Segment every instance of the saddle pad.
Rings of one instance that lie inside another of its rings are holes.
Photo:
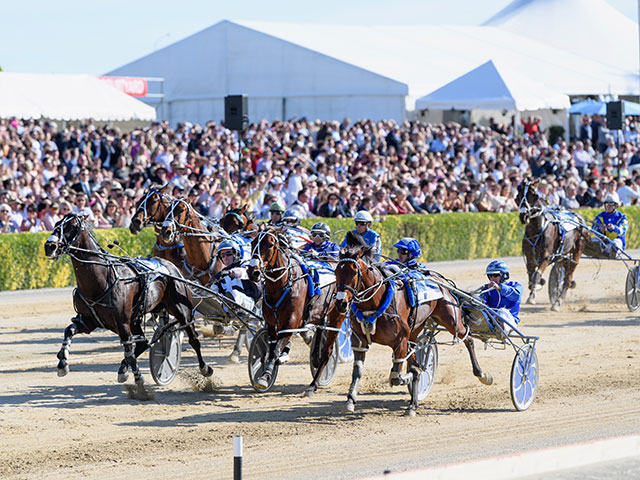
[[[428,277],[419,271],[409,270],[405,274],[408,278],[412,280],[413,287],[417,296],[417,305],[421,305],[428,302],[442,298],[443,298],[443,293],[438,285],[428,280]]]
[[[548,209],[547,212],[552,217],[552,221],[560,224],[560,228],[564,230],[565,233],[573,230],[577,228],[578,224],[581,223],[580,220],[574,212],[566,210],[558,210]]]
[[[157,274],[150,278],[152,282],[162,275],[171,275],[171,273],[166,266],[162,264],[155,258],[148,258],[138,257],[135,264],[151,272],[155,273]]]
[[[291,246],[296,249],[300,249],[310,243],[311,241],[309,237],[310,236],[308,230],[297,227],[287,227],[286,232],[291,242]]]
[[[318,286],[321,288],[332,283],[335,283],[336,280],[334,271],[332,267],[329,263],[317,261],[311,261],[306,263],[311,271],[317,272],[314,275],[314,279]]]

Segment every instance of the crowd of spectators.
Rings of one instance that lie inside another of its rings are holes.
[[[226,208],[247,204],[259,219],[267,218],[270,205],[275,202],[303,217],[351,217],[364,208],[377,218],[395,214],[486,211],[505,212],[519,209],[515,201],[516,188],[525,177],[540,177],[539,189],[552,204],[568,208],[599,207],[607,191],[617,191],[624,205],[635,204],[640,196],[640,161],[636,120],[628,116],[624,131],[608,131],[602,118],[596,115],[583,118],[576,140],[568,143],[561,137],[549,142],[536,117],[523,121],[524,133],[515,135],[513,126],[491,122],[489,126],[410,122],[372,121],[312,122],[301,120],[252,123],[246,132],[239,134],[212,122],[202,127],[185,122],[171,128],[167,122],[155,122],[144,128],[123,133],[118,127],[98,126],[93,121],[61,128],[54,122],[12,119],[0,120],[0,233],[50,230],[69,211],[86,213],[98,228],[128,227],[135,205],[151,184],[170,185],[170,194],[186,197],[204,215],[219,219]]]

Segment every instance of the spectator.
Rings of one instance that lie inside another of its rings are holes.
[[[323,217],[344,218],[345,216],[338,194],[333,192],[328,195],[328,201],[319,207],[318,216]]]
[[[11,217],[11,209],[8,204],[4,203],[0,205],[0,233],[16,233],[20,231],[20,227]]]

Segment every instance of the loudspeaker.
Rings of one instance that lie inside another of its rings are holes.
[[[612,101],[607,103],[606,108],[606,114],[607,128],[611,130],[619,130],[623,128],[624,122],[624,103],[621,101]]]
[[[248,99],[246,94],[241,95],[230,95],[225,97],[225,127],[231,130],[245,131],[248,126]]]

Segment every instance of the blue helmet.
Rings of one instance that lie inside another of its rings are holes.
[[[492,260],[487,266],[485,270],[485,275],[496,274],[500,274],[503,281],[508,279],[510,275],[510,271],[508,267],[505,262],[497,260]]]
[[[395,244],[393,246],[398,249],[406,249],[413,260],[421,256],[421,246],[419,242],[413,238],[407,237],[403,238]]]

